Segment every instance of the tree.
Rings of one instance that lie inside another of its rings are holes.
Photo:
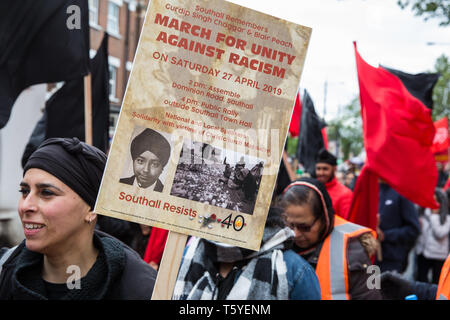
[[[433,72],[439,72],[441,75],[434,88],[433,93],[433,112],[432,114],[435,121],[440,119],[445,116],[450,117],[450,107],[449,109],[450,101],[450,61],[448,57],[443,54],[436,60]]]
[[[424,16],[424,20],[426,21],[431,18],[441,19],[440,26],[446,26],[450,25],[450,0],[398,0],[397,2],[399,6],[404,9],[410,5],[412,10],[416,16]]]
[[[339,146],[342,157],[345,160],[349,159],[350,155],[358,155],[363,149],[363,144],[362,121],[360,113],[361,108],[358,95],[354,99],[339,112],[337,117],[329,122],[327,132],[330,141],[336,141]]]
[[[286,150],[288,155],[292,157],[295,157],[296,155],[298,141],[298,137],[292,137],[288,136],[287,138],[286,145],[287,143]]]

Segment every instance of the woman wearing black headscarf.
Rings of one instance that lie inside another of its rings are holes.
[[[293,249],[314,267],[320,283],[322,299],[326,300],[369,299],[382,299],[376,284],[368,281],[372,273],[366,271],[371,262],[368,256],[374,251],[370,243],[375,243],[371,230],[349,222],[334,213],[331,199],[324,184],[313,178],[302,178],[287,186],[281,196],[280,203],[284,210],[286,223],[295,233]]]
[[[149,299],[152,293],[156,272],[150,267],[133,251],[114,238],[101,232],[95,231],[96,215],[93,211],[107,157],[103,152],[76,139],[58,138],[45,140],[36,151],[31,155],[24,168],[23,179],[20,185],[21,197],[19,201],[18,212],[24,229],[25,239],[16,249],[0,252],[10,257],[4,261],[0,277],[0,299],[62,299],[66,300],[79,299],[85,300],[96,299]]]

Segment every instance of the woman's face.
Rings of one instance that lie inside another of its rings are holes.
[[[314,216],[312,208],[309,204],[305,204],[301,205],[291,205],[285,208],[285,217],[287,226],[291,228],[294,232],[295,236],[294,240],[297,246],[304,249],[308,248],[314,245],[319,242],[321,233],[323,228],[322,225],[322,219],[318,219]]]
[[[22,195],[19,201],[18,211],[24,230],[27,248],[32,251],[39,252],[43,254],[55,252],[59,250],[64,250],[72,246],[77,238],[86,227],[88,219],[90,219],[90,207],[81,197],[70,188],[58,179],[47,172],[40,169],[32,168],[27,171],[20,185],[20,191]]]
[[[145,151],[140,155],[133,161],[133,168],[136,178],[138,182],[141,187],[146,188],[152,185],[159,177],[163,171],[163,167],[158,157],[153,153],[149,151]]]

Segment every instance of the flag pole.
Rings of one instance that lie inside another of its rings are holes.
[[[187,235],[169,231],[162,258],[159,268],[151,300],[171,300],[181,262],[187,239]]]
[[[85,142],[90,145],[94,144],[93,143],[92,134],[92,98],[91,85],[91,75],[90,73],[84,77],[84,104],[85,126]]]
[[[289,177],[291,182],[295,180],[296,178],[296,174],[293,170],[288,160],[288,156],[286,151],[284,149],[282,155],[282,160],[284,164]]]

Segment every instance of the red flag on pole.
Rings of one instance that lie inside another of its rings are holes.
[[[431,116],[431,110],[407,90],[400,79],[383,68],[375,68],[366,63],[360,56],[354,42],[359,85],[360,89],[361,111],[363,123],[363,135],[367,158],[367,164],[370,169],[385,181],[400,194],[411,201],[423,207],[438,208],[433,196],[437,181],[437,170],[431,147],[435,133],[435,129]]]
[[[299,92],[297,92],[296,100],[295,101],[293,113],[291,119],[289,128],[289,132],[292,137],[296,137],[299,135],[301,115],[301,108],[302,108],[300,99]]]
[[[168,235],[168,230],[153,227],[149,238],[144,256],[144,260],[148,263],[152,262],[158,265],[160,264]]]
[[[326,127],[323,127],[325,128],[321,128],[323,129],[321,130],[324,143],[324,148],[327,149],[328,149],[328,140]]]
[[[355,187],[353,191],[352,202],[348,216],[348,220],[354,223],[371,228],[371,229],[376,230],[377,226],[378,202],[379,187],[378,176],[366,165],[365,165],[357,178]]]

